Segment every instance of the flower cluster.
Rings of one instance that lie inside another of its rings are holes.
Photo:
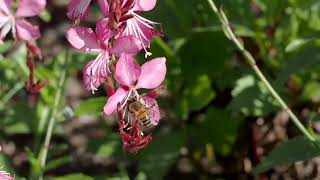
[[[28,52],[28,56],[27,63],[30,72],[29,79],[26,83],[26,87],[29,92],[34,93],[38,93],[41,88],[45,86],[45,83],[40,81],[35,82],[34,77],[34,72],[35,64],[33,60],[33,55],[37,56],[40,60],[42,57],[40,49],[34,44],[32,42],[40,37],[40,32],[38,26],[35,26],[24,19],[26,18],[33,17],[39,15],[44,9],[46,5],[46,0],[21,0],[17,3],[12,0],[0,0],[0,44],[3,43],[4,38],[6,37],[11,30],[13,38],[17,41],[22,42],[27,44]]]
[[[98,4],[102,13],[106,17],[97,21],[95,29],[79,25],[89,14],[91,0],[71,0],[68,7],[67,16],[73,21],[75,25],[68,29],[65,34],[66,38],[74,48],[84,52],[97,52],[97,57],[86,64],[83,70],[83,84],[85,89],[94,93],[103,82],[107,88],[109,97],[104,109],[104,115],[110,115],[116,112],[119,118],[119,130],[122,137],[123,145],[123,150],[136,153],[142,149],[150,142],[152,138],[151,134],[144,135],[143,130],[148,126],[156,126],[160,119],[160,113],[158,105],[155,99],[161,92],[163,82],[166,75],[166,59],[162,57],[153,59],[140,66],[134,58],[142,49],[146,57],[153,55],[147,50],[150,46],[150,41],[155,37],[161,35],[155,27],[158,23],[149,20],[141,16],[140,13],[154,9],[157,0],[97,0]],[[151,91],[143,96],[139,94],[138,89],[150,89]],[[117,84],[117,89],[114,88],[114,84]]]

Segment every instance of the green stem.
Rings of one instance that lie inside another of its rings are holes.
[[[250,65],[256,74],[265,85],[272,95],[279,103],[282,107],[289,115],[295,125],[309,140],[314,141],[315,139],[307,130],[297,117],[275,90],[269,82],[256,64],[255,60],[249,51],[248,52],[240,42],[233,31],[232,30],[230,26],[227,18],[222,10],[219,11],[212,0],[207,0],[209,4],[212,9],[216,14],[222,24],[223,29],[227,37],[234,42],[237,47]]]
[[[40,152],[41,157],[40,162],[42,169],[44,169],[46,162],[48,152],[51,139],[54,126],[56,120],[56,116],[58,108],[62,94],[63,91],[62,91],[66,77],[69,54],[70,53],[66,52],[66,55],[63,69],[61,73],[57,89],[55,97],[54,104],[51,115],[49,121],[48,127],[46,135],[42,152]],[[42,174],[39,178],[39,180],[42,179]]]
[[[24,87],[24,82],[19,82],[0,100],[0,109],[4,108],[5,104],[20,90]]]

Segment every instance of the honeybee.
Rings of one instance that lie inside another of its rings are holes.
[[[149,108],[142,102],[135,97],[129,100],[128,101],[128,110],[134,117],[135,118],[140,121],[140,122],[143,126],[148,128],[149,127],[151,126],[151,118],[148,110]]]

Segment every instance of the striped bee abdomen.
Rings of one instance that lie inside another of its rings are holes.
[[[134,102],[129,103],[128,108],[129,112],[131,112],[137,120],[139,120],[144,127],[150,127],[151,125],[151,121],[149,113],[147,107],[145,105],[138,101],[134,101]]]

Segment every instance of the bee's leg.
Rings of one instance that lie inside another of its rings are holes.
[[[128,121],[126,125],[127,128],[125,129],[130,130],[132,128],[132,124],[130,120],[130,115],[128,115]],[[130,123],[130,127],[129,125]]]
[[[127,117],[128,116],[126,127],[129,127],[127,128],[128,130],[131,129],[132,125],[130,118],[131,117],[131,113],[133,113],[129,110],[129,106],[127,106],[129,105],[125,106],[125,110],[126,108],[125,112],[131,112],[129,113],[128,113]],[[130,122],[130,127],[129,125]]]
[[[127,95],[121,103],[121,105],[122,103],[121,108],[124,108],[126,106],[129,99],[131,97],[132,91],[130,90]]]

